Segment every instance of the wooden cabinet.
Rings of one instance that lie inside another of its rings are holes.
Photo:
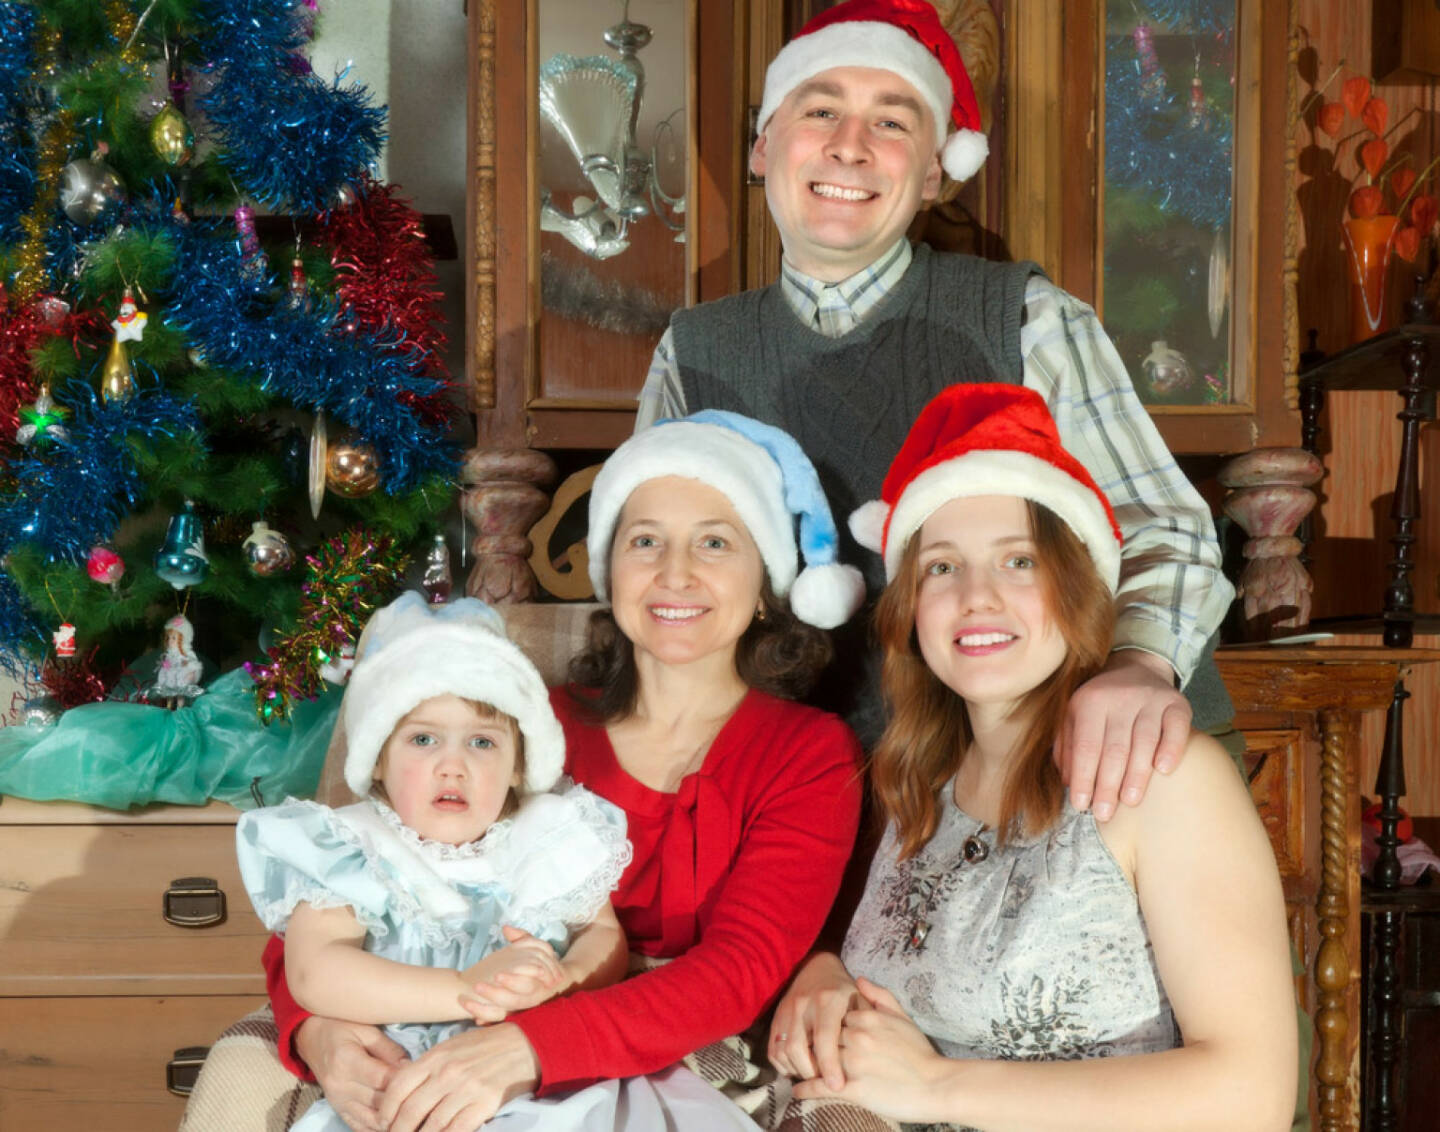
[[[1225,28],[1165,22],[1176,6],[1139,2],[1119,6],[1092,0],[1027,0],[1006,5],[1004,237],[1014,259],[1036,259],[1062,287],[1095,306],[1169,446],[1177,453],[1225,453],[1298,442],[1297,206],[1292,184],[1297,116],[1293,4],[1235,0],[1202,14]],[[1149,387],[1144,361],[1155,337],[1192,359],[1204,356],[1216,336],[1230,343],[1223,364],[1194,365],[1194,395],[1172,396]],[[1222,160],[1194,140],[1208,137],[1226,153],[1230,175],[1214,185],[1216,199],[1228,189],[1230,206],[1224,217],[1205,215],[1204,202],[1184,198]],[[1106,260],[1108,246],[1118,262],[1127,249],[1157,264],[1173,257],[1177,271],[1118,280]],[[1195,306],[1204,321],[1208,289],[1212,320],[1207,334],[1164,313]],[[1145,314],[1130,329],[1106,312],[1123,304]],[[1169,232],[1156,226],[1174,216],[1193,221],[1193,228]],[[1125,158],[1112,169],[1106,157],[1112,131]],[[1218,382],[1214,400],[1199,387],[1201,372]],[[1206,92],[1195,118],[1186,116],[1191,97]],[[1145,243],[1147,231],[1164,237]]]
[[[635,401],[664,322],[642,334],[612,332],[563,313],[589,297],[611,308],[607,325],[669,296],[677,306],[716,298],[739,289],[741,235],[739,211],[743,164],[745,52],[748,12],[744,0],[709,0],[684,4],[685,43],[657,39],[638,54],[642,65],[651,69],[684,58],[686,165],[684,242],[677,245],[653,215],[633,226],[631,247],[611,260],[588,259],[551,234],[543,238],[555,244],[542,264],[540,118],[537,96],[542,16],[537,5],[563,0],[472,0],[470,85],[469,295],[468,358],[479,445],[484,448],[611,449],[632,432]],[[649,247],[651,256],[680,266],[673,297],[638,260]],[[603,55],[610,50],[598,37],[585,51]]]
[[[0,1051],[0,1128],[13,1132],[82,1126],[150,1132],[178,1124],[185,1102],[170,1086],[184,1087],[197,1068],[177,1052],[207,1046],[230,1023],[265,1000],[260,956],[266,937],[240,884],[234,850],[235,809],[219,804],[202,807],[154,807],[130,815],[78,805],[5,798],[0,804]]]
[[[1236,724],[1246,735],[1254,796],[1274,847],[1283,882],[1292,937],[1307,969],[1299,988],[1301,1004],[1315,1021],[1315,1055],[1310,1086],[1313,1127],[1319,1132],[1358,1130],[1361,1099],[1357,1088],[1361,1026],[1360,765],[1359,727],[1361,714],[1390,708],[1396,684],[1413,665],[1440,660],[1437,651],[1343,646],[1319,646],[1287,649],[1258,646],[1219,650],[1216,659],[1237,711]]]

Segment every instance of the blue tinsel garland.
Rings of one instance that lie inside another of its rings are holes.
[[[1148,193],[1162,211],[1182,216],[1199,226],[1216,229],[1228,222],[1231,213],[1233,129],[1231,122],[1213,117],[1207,126],[1188,125],[1188,102],[1167,91],[1158,95],[1144,86],[1141,65],[1128,36],[1108,38],[1105,116],[1107,182]]]
[[[428,424],[400,395],[433,396],[444,383],[423,373],[424,355],[408,343],[339,327],[333,301],[314,300],[307,309],[273,301],[270,278],[249,272],[234,243],[217,238],[214,227],[196,223],[178,230],[180,249],[175,276],[175,292],[166,314],[167,322],[186,333],[210,363],[249,376],[265,388],[304,408],[322,409],[356,431],[358,440],[374,447],[381,460],[383,483],[392,494],[412,490],[433,473],[453,475],[458,457],[445,429]]]
[[[28,134],[25,111],[25,87],[31,75],[31,49],[35,10],[29,5],[0,1],[0,243],[14,242],[20,237],[19,220],[29,209],[34,189],[33,153]]]
[[[238,184],[253,197],[273,207],[313,213],[333,205],[337,190],[374,164],[384,143],[385,109],[371,106],[364,86],[321,81],[298,53],[308,38],[305,7],[296,0],[205,0],[197,5],[197,45],[219,75],[214,87],[196,98],[197,107],[206,115],[222,153],[222,162]]]
[[[15,487],[0,497],[0,553],[22,543],[37,547],[50,558],[77,563],[85,559],[93,545],[112,539],[120,520],[132,511],[144,495],[144,484],[129,443],[130,438],[200,431],[200,419],[194,407],[159,388],[140,388],[128,399],[103,402],[87,384],[70,381],[55,399],[72,410],[67,439],[42,451],[27,451],[10,460],[8,470]]]
[[[25,654],[27,646],[39,655],[48,643],[45,631],[9,573],[0,572],[0,669],[16,681],[21,681],[34,665]],[[9,707],[0,703],[0,711]]]

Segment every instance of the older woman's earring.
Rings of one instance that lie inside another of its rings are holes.
[[[762,598],[757,604],[755,616],[756,620],[763,623],[766,619],[767,614],[765,605]]]

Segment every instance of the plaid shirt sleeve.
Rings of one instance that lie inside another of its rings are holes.
[[[1062,443],[1089,471],[1110,500],[1123,536],[1115,648],[1138,648],[1166,659],[1185,684],[1233,599],[1235,590],[1221,572],[1221,555],[1209,509],[1177,465],[1136,394],[1123,363],[1092,308],[1038,276],[1027,285],[1021,343],[1024,384],[1042,394],[1056,420]]]
[[[668,326],[654,351],[645,382],[639,395],[635,425],[637,433],[663,418],[679,418],[687,415],[683,389],[674,355],[673,332]]]

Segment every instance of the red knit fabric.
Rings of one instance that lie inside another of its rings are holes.
[[[295,1032],[303,1021],[310,1016],[294,999],[289,990],[285,977],[283,939],[278,935],[272,935],[263,951],[262,960],[265,971],[267,989],[279,1031],[278,1050],[280,1060],[291,1073],[306,1081],[315,1082],[315,1076],[295,1052],[294,1041]]]
[[[625,811],[635,855],[612,899],[632,950],[674,961],[611,987],[557,999],[511,1018],[524,1031],[540,1060],[542,1095],[602,1080],[656,1071],[711,1042],[747,1027],[776,996],[818,935],[837,890],[857,829],[860,794],[860,749],[851,731],[835,716],[752,691],[717,736],[700,771],[686,778],[676,794],[661,794],[638,783],[620,768],[603,727],[591,725],[563,690],[556,689],[551,700],[566,732],[568,775]],[[283,962],[272,963],[267,947],[267,973],[279,969],[271,990],[280,1036],[281,1058],[292,1072],[305,1075],[292,1050],[293,1031],[305,1017],[283,986]]]

